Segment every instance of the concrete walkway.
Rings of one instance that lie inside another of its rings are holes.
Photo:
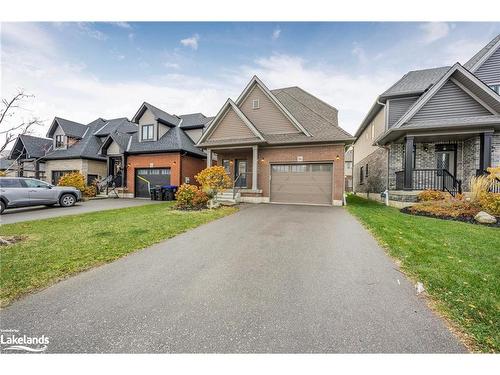
[[[78,275],[16,302],[1,312],[1,329],[19,329],[19,334],[38,335],[44,334],[50,338],[47,352],[213,352],[224,353],[247,352],[323,353],[380,352],[464,352],[464,348],[448,330],[442,321],[428,309],[424,300],[416,296],[414,289],[368,233],[342,208],[275,205],[252,205],[236,214],[202,226],[172,239],[109,264]]]

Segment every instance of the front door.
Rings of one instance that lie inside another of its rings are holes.
[[[439,171],[445,169],[449,172],[454,176],[456,175],[455,166],[455,151],[438,151],[440,152],[436,152],[436,167]]]
[[[234,176],[236,183],[236,186],[242,188],[246,188],[247,186],[247,161],[245,160],[235,160],[235,176]],[[237,177],[238,179],[237,181],[236,181]]]
[[[109,168],[109,174],[113,176],[113,181],[115,185],[115,187],[122,187],[122,182],[123,184],[122,177],[123,171],[122,162],[122,158],[120,157],[110,157]]]

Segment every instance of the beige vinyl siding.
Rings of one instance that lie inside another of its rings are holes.
[[[138,121],[139,127],[139,141],[143,140],[142,139],[142,125],[154,124],[153,132],[154,136],[153,140],[157,140],[158,129],[157,128],[158,124],[152,112],[148,109],[146,109]]]
[[[380,148],[372,145],[376,138],[385,131],[385,110],[383,107],[377,114],[372,121],[364,130],[356,141],[354,145],[354,165],[355,165],[369,155]]]
[[[256,128],[264,134],[277,134],[298,133],[300,132],[285,116],[278,108],[256,84],[254,86],[239,107]],[[259,109],[253,109],[253,99],[259,99]]]
[[[500,84],[500,48],[487,59],[475,73],[475,75],[485,83],[489,85]]]
[[[185,133],[192,139],[194,143],[197,143],[200,138],[202,134],[203,129],[199,128],[201,129],[195,129],[185,130]]]
[[[121,153],[119,145],[115,142],[113,141],[109,146],[107,149],[107,154],[110,155],[120,155]]]
[[[232,108],[229,108],[227,112],[223,118],[219,123],[213,133],[209,135],[208,140],[215,140],[238,139],[242,139],[255,138],[254,134],[238,116]]]

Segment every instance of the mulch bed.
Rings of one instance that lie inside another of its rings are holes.
[[[500,227],[500,217],[496,217],[497,221],[495,224],[482,224],[474,220],[474,216],[464,215],[453,216],[445,215],[437,215],[429,212],[423,211],[415,211],[414,207],[412,211],[411,206],[400,209],[400,212],[411,215],[422,216],[446,220],[458,221],[473,224],[492,227]]]

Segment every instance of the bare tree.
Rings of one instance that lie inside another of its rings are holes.
[[[12,141],[14,141],[18,135],[30,134],[34,126],[42,125],[43,123],[39,118],[33,117],[27,120],[20,120],[14,122],[15,115],[21,110],[26,110],[22,105],[23,101],[24,101],[35,96],[26,94],[23,90],[21,90],[9,100],[4,98],[2,100],[2,107],[0,110],[0,135],[3,139],[0,143],[0,153],[4,151]]]

